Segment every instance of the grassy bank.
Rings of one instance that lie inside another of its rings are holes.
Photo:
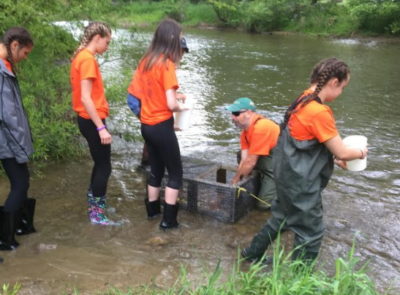
[[[137,26],[137,27],[156,24],[166,17],[170,17],[180,22],[185,26],[197,26],[208,25],[215,26],[223,24],[218,19],[214,9],[209,3],[205,2],[192,3],[192,2],[186,0],[168,1],[136,1],[128,3],[121,1],[114,4],[114,10],[109,13],[108,17],[117,23],[123,26]]]
[[[123,290],[116,288],[111,288],[105,291],[94,291],[90,294],[117,295],[175,295],[179,294],[186,295],[245,295],[249,294],[286,295],[312,295],[316,294],[323,295],[367,295],[390,294],[390,290],[386,293],[379,293],[366,273],[366,266],[361,266],[358,259],[354,255],[354,247],[346,259],[338,258],[334,275],[328,276],[324,271],[318,270],[316,266],[306,266],[298,261],[293,262],[278,245],[275,249],[274,258],[272,264],[266,266],[259,263],[250,265],[239,261],[229,273],[224,273],[223,269],[218,265],[214,271],[204,275],[204,278],[198,278],[202,283],[189,281],[188,273],[182,268],[180,276],[172,287],[168,289],[160,289],[152,285],[146,285]],[[15,295],[19,293],[20,285],[4,288],[0,295]],[[79,295],[79,289],[72,294]]]

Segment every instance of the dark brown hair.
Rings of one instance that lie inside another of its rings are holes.
[[[312,94],[298,97],[289,107],[285,114],[284,121],[282,126],[286,126],[287,123],[291,115],[296,112],[297,106],[303,107],[313,100],[321,102],[318,95],[322,89],[331,78],[337,78],[340,83],[345,80],[348,79],[350,71],[348,65],[342,61],[336,58],[328,58],[323,60],[322,60],[314,66],[310,76],[310,80],[311,84],[316,84],[316,89]]]
[[[155,32],[151,43],[148,49],[145,54],[141,60],[145,62],[144,67],[144,71],[149,71],[161,56],[163,57],[162,61],[164,62],[169,59],[176,64],[179,63],[182,56],[182,50],[180,44],[180,36],[182,29],[179,23],[172,19],[164,19],[158,26]]]
[[[33,40],[30,34],[25,28],[19,27],[12,27],[5,32],[1,40],[1,43],[3,43],[7,50],[7,59],[10,63],[13,71],[15,74],[15,65],[12,54],[11,49],[11,44],[13,41],[17,41],[19,45],[19,48],[30,47],[34,45]]]

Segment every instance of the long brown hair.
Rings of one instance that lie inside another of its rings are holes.
[[[284,121],[282,127],[286,126],[289,119],[291,115],[297,111],[297,106],[303,107],[310,102],[314,100],[321,102],[318,95],[322,89],[331,78],[337,78],[340,83],[348,78],[350,71],[348,65],[342,61],[338,59],[333,57],[322,60],[314,66],[310,76],[310,80],[311,84],[316,84],[315,90],[312,94],[298,97],[289,107],[285,114]]]
[[[83,36],[81,38],[80,43],[78,47],[75,51],[71,59],[71,60],[90,43],[94,36],[99,35],[103,38],[107,36],[111,36],[111,29],[108,24],[107,24],[103,22],[91,22],[85,27]]]
[[[10,63],[12,68],[12,70],[15,74],[15,65],[12,54],[11,49],[11,44],[13,41],[17,41],[19,45],[19,48],[28,47],[30,47],[34,45],[33,40],[30,34],[25,28],[21,27],[12,27],[5,32],[0,42],[6,47],[7,53],[7,59]]]
[[[167,18],[160,23],[157,28],[155,32],[151,43],[148,49],[143,57],[142,56],[141,62],[144,61],[144,71],[150,70],[156,62],[161,56],[163,57],[162,61],[164,62],[169,59],[176,64],[179,63],[182,56],[182,50],[180,44],[180,37],[182,29],[179,23],[172,19]]]

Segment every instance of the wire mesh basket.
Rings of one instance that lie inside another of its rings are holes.
[[[259,184],[255,175],[251,175],[247,178],[243,179],[235,186],[231,185],[230,183],[236,172],[236,168],[213,162],[190,158],[182,158],[183,170],[183,185],[179,195],[180,206],[191,212],[197,212],[217,219],[224,222],[234,223],[244,216],[255,207],[256,201],[250,194],[256,194],[258,190]],[[167,181],[164,178],[163,187]]]

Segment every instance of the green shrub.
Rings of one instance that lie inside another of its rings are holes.
[[[352,0],[354,1],[348,1],[347,5],[351,8],[350,9],[351,14],[357,18],[359,29],[364,31],[382,34],[382,33],[395,34],[400,34],[398,27],[400,22],[400,3],[392,1],[382,1],[378,2],[374,1],[367,1],[361,2]]]
[[[241,11],[240,6],[240,2],[236,0],[207,0],[208,3],[212,5],[219,20],[224,23],[231,26],[236,27],[241,24],[241,19],[243,18],[243,14]]]

